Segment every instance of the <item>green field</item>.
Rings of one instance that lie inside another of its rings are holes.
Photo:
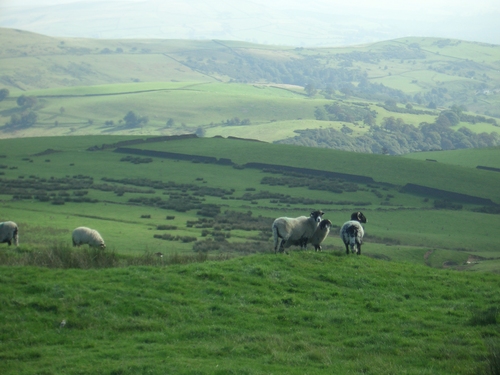
[[[0,140],[0,220],[16,220],[20,229],[20,247],[0,246],[0,373],[5,374],[165,374],[265,374],[269,373],[358,374],[489,374],[498,353],[498,295],[500,260],[498,253],[500,215],[471,211],[481,206],[463,203],[460,209],[434,209],[435,198],[401,192],[397,182],[405,179],[461,191],[458,181],[475,181],[483,188],[468,192],[498,201],[493,174],[467,167],[389,156],[361,154],[222,138],[197,138],[138,144],[130,147],[230,159],[240,165],[253,161],[373,175],[375,183],[356,183],[186,160],[141,156],[113,152],[114,147],[88,152],[89,147],[135,139],[116,136],[76,136],[8,139]],[[276,216],[299,216],[321,207],[334,226],[320,253],[291,247],[290,255],[273,254],[270,224]],[[362,210],[368,218],[362,256],[346,255],[337,231],[353,210]],[[98,229],[108,244],[105,251],[71,247],[71,230],[83,224]],[[338,192],[314,189],[318,184],[334,183]],[[218,207],[221,213],[207,217],[201,211]],[[266,178],[277,179],[277,185],[265,185]],[[167,209],[161,203],[183,203]],[[74,201],[82,195],[93,202]],[[194,204],[193,208],[184,210],[183,204]],[[406,171],[396,175],[388,170]]]
[[[34,267],[0,267],[1,332],[0,351],[0,369],[3,374],[77,374],[86,373],[109,374],[264,374],[275,373],[298,374],[483,374],[498,354],[498,297],[499,275],[491,273],[464,273],[435,269],[408,263],[399,263],[354,256],[339,256],[326,252],[318,254],[305,252],[284,256],[262,254],[222,261],[181,265],[80,270],[51,269]]]
[[[489,148],[487,149],[472,149],[456,150],[445,152],[424,152],[405,155],[406,158],[422,160],[428,159],[437,160],[438,162],[475,168],[478,166],[484,166],[494,168],[500,168],[500,159],[498,158],[499,148]]]
[[[196,138],[144,143],[127,147],[229,159],[237,165],[255,162],[306,168],[371,177],[375,182],[365,183],[320,179],[305,175],[289,175],[263,170],[151,156],[149,162],[134,164],[126,157],[148,158],[113,152],[114,148],[97,151],[86,151],[89,147],[109,144],[133,138],[93,136],[24,138],[0,141],[2,152],[0,181],[3,190],[1,220],[15,220],[21,227],[21,250],[32,251],[40,246],[46,248],[56,244],[71,244],[71,229],[81,225],[97,228],[103,236],[109,249],[123,255],[138,255],[150,252],[192,254],[196,243],[205,244],[207,240],[222,240],[218,252],[244,253],[248,251],[269,253],[272,249],[270,225],[276,216],[300,216],[319,208],[326,212],[325,217],[334,222],[334,229],[324,245],[328,251],[341,251],[343,245],[337,235],[338,229],[354,210],[362,210],[368,218],[365,252],[370,255],[427,264],[422,254],[432,250],[435,255],[443,251],[446,259],[430,265],[440,268],[451,262],[458,268],[480,269],[487,264],[497,264],[499,235],[489,229],[498,225],[499,216],[480,212],[483,206],[450,199],[459,207],[435,209],[435,203],[444,199],[431,195],[413,194],[402,191],[403,186],[410,183],[499,202],[496,173],[459,166],[380,155],[368,155],[332,150],[270,144],[258,142],[219,138]],[[248,215],[263,222],[250,228],[247,224],[232,226],[223,221],[226,211]],[[482,262],[465,263],[469,256],[480,257]],[[177,237],[164,240],[154,236],[165,234]],[[211,220],[215,222],[204,227],[199,220]],[[157,229],[163,225],[174,226],[166,231]],[[215,210],[214,214],[202,214],[203,210]],[[17,252],[5,249],[14,257]]]
[[[495,66],[500,59],[500,47],[476,43],[428,38],[406,38],[357,47],[311,49],[256,45],[242,42],[158,40],[103,40],[56,38],[3,28],[0,32],[0,58],[3,74],[0,85],[9,90],[9,96],[0,103],[0,138],[104,134],[125,135],[176,135],[196,132],[209,137],[219,135],[251,138],[269,142],[292,140],[300,131],[334,129],[339,132],[346,129],[353,140],[371,132],[371,126],[381,126],[391,116],[415,128],[424,123],[433,123],[441,111],[454,105],[463,106],[469,116],[478,117],[471,122],[463,120],[451,128],[456,131],[464,126],[474,134],[486,133],[485,139],[499,133],[497,125],[490,123],[500,116],[497,110],[500,98],[497,87],[500,79]],[[331,104],[368,108],[374,112],[373,124],[366,126],[363,119],[320,119],[315,112]],[[37,97],[36,106],[29,108],[37,114],[36,124],[28,126],[1,127],[28,109],[17,105],[16,101],[21,95]],[[386,100],[396,100],[401,108],[410,103],[415,112],[393,111],[380,107]],[[131,125],[123,121],[129,110],[148,119],[147,123]],[[311,81],[318,89],[310,95],[304,88]],[[436,149],[440,145],[420,145],[417,150]],[[386,144],[390,153],[399,154],[398,147]],[[305,143],[320,147],[326,146],[306,138]],[[245,120],[244,125],[229,123],[233,119]],[[437,109],[430,111],[428,107],[432,102]],[[357,92],[364,85],[368,87],[365,91]],[[459,142],[452,147],[465,147]]]
[[[0,102],[0,222],[11,220],[19,225],[20,246],[0,245],[0,374],[8,374],[412,374],[499,374],[500,196],[498,172],[475,167],[500,168],[500,147],[499,124],[500,46],[433,38],[407,38],[347,48],[294,48],[225,41],[142,40],[98,40],[48,37],[17,30],[0,29],[0,89],[7,88],[10,94]],[[334,225],[320,252],[291,246],[289,254],[274,254],[271,227],[274,218],[304,216],[320,208]],[[358,210],[367,217],[362,256],[346,255],[338,230]],[[106,250],[72,246],[71,231],[80,225],[97,229],[106,242]],[[381,142],[369,148],[370,137]]]

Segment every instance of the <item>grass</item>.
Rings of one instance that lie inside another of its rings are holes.
[[[327,170],[352,174],[354,169],[356,174],[372,177],[375,181],[391,183],[402,186],[409,182],[426,186],[468,194],[489,197],[496,201],[500,202],[500,197],[495,186],[496,175],[486,171],[472,171],[467,168],[452,166],[444,166],[437,163],[424,163],[402,158],[382,155],[356,154],[341,151],[294,146],[276,145],[270,145],[262,143],[239,142],[236,149],[234,141],[230,143],[220,139],[205,139],[201,140],[184,140],[174,143],[142,145],[138,148],[184,153],[188,146],[194,142],[196,146],[197,154],[217,157],[231,158],[236,164],[243,164],[248,162],[248,155],[252,155],[252,161],[264,163],[290,165],[321,170]],[[453,175],[460,178],[460,183],[453,182]]]
[[[441,163],[457,165],[475,168],[479,165],[495,168],[500,168],[500,160],[498,157],[500,150],[497,146],[496,148],[478,149],[474,149],[454,150],[446,152],[423,152],[406,155],[403,157],[421,160],[430,159],[436,160]]]
[[[81,175],[93,178],[93,187],[88,188],[85,196],[99,202],[95,203],[68,202],[58,205],[33,199],[34,193],[27,199],[13,199],[13,194],[3,194],[0,220],[13,220],[19,224],[21,250],[32,250],[52,244],[70,244],[71,230],[82,225],[97,229],[105,240],[109,250],[125,256],[137,256],[145,253],[192,254],[194,244],[180,239],[189,237],[202,241],[215,236],[215,230],[187,224],[203,218],[196,208],[184,212],[129,201],[136,198],[168,200],[173,191],[162,188],[140,187],[128,183],[106,182],[102,178],[125,179],[145,179],[178,184],[177,192],[186,196],[196,196],[191,187],[223,189],[231,193],[223,197],[206,194],[198,197],[203,203],[220,206],[221,218],[229,211],[244,214],[251,212],[253,218],[263,217],[267,222],[262,229],[235,228],[225,229],[228,243],[244,247],[232,251],[236,254],[257,251],[268,252],[272,249],[270,224],[276,216],[300,216],[320,207],[338,228],[348,219],[352,211],[362,210],[368,218],[366,244],[364,251],[367,255],[395,261],[408,261],[440,268],[450,264],[455,268],[494,271],[498,270],[498,234],[490,229],[499,225],[500,216],[470,211],[478,206],[465,204],[461,210],[434,210],[434,198],[400,192],[400,184],[411,182],[486,197],[495,200],[498,192],[494,173],[467,168],[396,157],[366,155],[302,147],[283,146],[237,140],[207,138],[143,144],[139,148],[230,158],[237,164],[258,161],[351,173],[355,164],[357,173],[373,176],[377,182],[372,184],[357,184],[355,190],[338,192],[314,189],[315,185],[296,187],[283,183],[272,185],[262,184],[263,178],[280,178],[284,176],[256,169],[239,169],[221,165],[153,158],[151,163],[137,164],[119,161],[126,155],[107,151],[86,151],[87,147],[131,139],[113,136],[87,136],[82,137],[28,138],[0,141],[5,158],[0,159],[0,164],[6,165],[0,182],[29,182],[32,178],[59,179]],[[343,246],[334,228],[324,244],[327,252],[340,250]],[[269,194],[297,199],[308,198],[320,199],[320,203],[285,203],[278,199],[266,198]],[[119,195],[116,189],[150,189],[149,193],[128,191]],[[166,234],[176,236],[178,240],[163,240],[153,236]],[[436,261],[426,262],[424,256],[429,251],[434,251]],[[111,191],[98,190],[94,187],[105,183],[112,187]],[[55,191],[56,196],[66,192],[72,198],[77,190]],[[48,149],[60,151],[40,156],[33,156]],[[478,257],[478,262],[466,263],[469,256]],[[242,199],[247,194],[261,194],[253,199]],[[158,230],[161,225],[169,225],[176,229]],[[254,244],[250,250],[244,248],[246,242]],[[490,152],[485,150],[485,158],[489,158]],[[10,252],[5,244],[2,251]],[[312,180],[303,178],[301,183]]]
[[[276,63],[315,57],[324,67],[341,68],[345,56],[351,56],[352,69],[361,69],[370,81],[401,90],[411,96],[438,90],[446,93],[445,108],[457,103],[466,106],[471,113],[494,115],[500,98],[492,89],[500,77],[494,68],[500,52],[497,46],[429,38],[407,38],[361,46],[341,48],[299,49],[276,46],[261,46],[249,43],[218,41],[141,40],[105,40],[54,38],[2,28],[0,35],[4,75],[10,79],[10,97],[0,103],[0,122],[5,124],[18,109],[15,100],[20,94],[39,97],[38,120],[36,126],[13,133],[2,132],[2,137],[15,137],[102,134],[144,135],[153,134],[175,134],[193,132],[201,127],[209,134],[243,136],[246,131],[258,139],[272,141],[292,136],[295,130],[332,126],[328,121],[317,125],[314,115],[315,108],[332,102],[320,94],[307,98],[301,86],[288,87],[270,79],[259,82],[235,83],[236,77],[199,72],[189,68],[189,61],[213,60],[222,64],[244,56]],[[394,116],[416,126],[423,122],[434,122],[434,116],[390,113],[376,106],[377,101],[346,97],[338,92],[333,97],[347,105],[362,101],[377,111],[376,123],[380,125],[385,117]],[[148,125],[133,129],[125,128],[117,123],[131,110],[149,117]],[[236,117],[251,120],[252,127],[225,127],[221,122]],[[487,124],[461,124],[478,133],[498,130]],[[481,84],[490,87],[491,94],[487,96],[480,94]],[[413,57],[417,43],[420,49],[417,57],[404,58],[405,53]],[[165,127],[169,118],[176,120],[174,127]],[[350,124],[358,135],[365,129]],[[108,121],[114,121],[115,126],[105,126]],[[101,53],[107,47],[111,53]],[[397,58],[399,50],[403,58]]]
[[[135,267],[92,270],[70,270],[29,267],[1,267],[2,332],[0,368],[4,374],[53,373],[162,373],[166,370],[181,374],[204,373],[245,373],[249,374],[278,373],[342,373],[471,374],[486,369],[488,353],[485,338],[498,336],[498,323],[478,317],[498,305],[498,274],[468,274],[430,269],[422,266],[373,260],[368,257],[342,256],[326,253],[301,252],[290,256],[258,255],[218,262],[209,262],[163,267]]]

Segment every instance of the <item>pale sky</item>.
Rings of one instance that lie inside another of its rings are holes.
[[[359,44],[410,36],[440,37],[500,44],[500,31],[498,27],[500,16],[500,2],[496,0],[407,0],[396,2],[392,0],[285,0],[69,0],[0,0],[0,26],[31,31],[52,36],[106,38],[216,39],[239,40],[260,43],[300,46],[333,46]]]

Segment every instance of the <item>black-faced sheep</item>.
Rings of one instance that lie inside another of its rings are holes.
[[[72,232],[72,236],[73,246],[79,246],[83,244],[87,244],[91,247],[97,247],[104,248],[106,247],[103,239],[99,233],[96,230],[85,227],[78,227]]]
[[[19,242],[19,237],[18,232],[19,232],[17,224],[11,221],[7,221],[5,222],[1,222],[0,225],[0,243],[8,243],[9,247],[13,242],[15,246],[18,246]]]
[[[351,220],[344,223],[340,231],[340,236],[344,243],[346,248],[346,254],[349,254],[349,246],[354,254],[355,251],[359,256],[361,253],[361,247],[363,240],[364,230],[361,223],[366,223],[367,221],[366,217],[360,212],[356,212],[351,215]]]
[[[316,251],[320,251],[322,250],[321,245],[321,243],[325,240],[329,233],[332,225],[331,221],[327,219],[323,219],[319,224],[313,235],[309,240],[310,243],[314,246],[315,250]]]
[[[286,247],[287,248],[293,245],[300,245],[301,248],[305,248],[309,239],[314,233],[319,223],[324,212],[318,210],[312,212],[309,217],[303,216],[295,218],[281,217],[276,219],[272,224],[272,228],[274,243],[274,248],[275,254],[278,250],[282,253]]]
[[[308,243],[311,243],[314,247],[316,251],[322,251],[321,243],[325,240],[329,233],[332,225],[331,221],[326,219],[322,219],[315,231],[309,240]],[[300,239],[296,241],[288,241],[285,248],[287,248],[293,245],[297,246],[306,247],[307,243],[304,243],[304,239]]]

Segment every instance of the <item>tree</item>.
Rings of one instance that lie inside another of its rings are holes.
[[[457,125],[460,121],[459,117],[454,111],[450,110],[445,110],[440,113],[435,123],[445,127],[453,126]]]
[[[175,123],[175,122],[173,118],[169,118],[167,122],[166,123],[167,127],[173,127]]]
[[[306,88],[304,88],[307,94],[307,96],[311,97],[315,95],[316,95],[317,91],[316,87],[311,83],[308,84],[304,87]]]
[[[17,105],[24,108],[30,108],[34,107],[37,103],[38,102],[36,97],[34,96],[25,96],[24,94],[20,96],[19,96],[16,101]]]
[[[37,114],[32,111],[26,111],[20,114],[15,114],[11,116],[11,120],[5,124],[7,129],[21,129],[30,127],[35,124],[38,118]]]
[[[124,120],[127,127],[135,127],[142,126],[142,124],[148,124],[146,123],[150,120],[147,116],[141,116],[137,115],[134,111],[129,111],[125,116],[123,119]]]
[[[2,88],[4,89],[0,89],[0,102],[7,98],[8,97],[10,93],[8,89],[6,88]]]
[[[327,114],[324,108],[320,107],[317,107],[314,113],[316,120],[324,121],[328,120],[327,115]]]

